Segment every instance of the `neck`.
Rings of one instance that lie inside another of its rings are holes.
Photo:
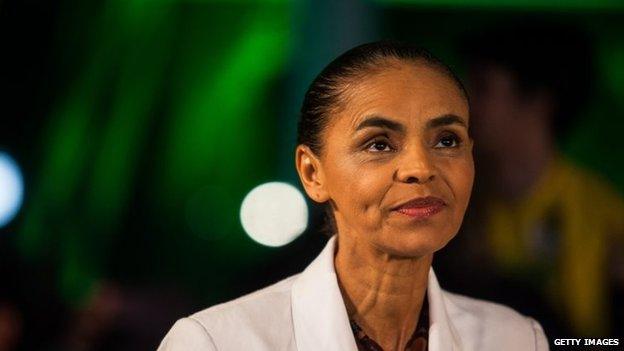
[[[338,250],[335,257],[335,265],[341,289],[350,318],[357,322],[365,333],[385,350],[404,350],[416,327],[426,291],[429,271],[433,255],[414,258],[396,257],[383,252],[370,244],[355,240],[347,234],[338,236]]]

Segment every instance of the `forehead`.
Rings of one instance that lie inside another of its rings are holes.
[[[463,94],[454,81],[444,73],[437,69],[424,64],[393,63],[382,69],[369,73],[345,86],[341,107],[337,113],[335,123],[347,127],[354,128],[365,117],[372,114],[377,114],[399,120],[408,125],[425,123],[430,119],[443,115],[452,114],[461,117],[468,124],[468,104]]]

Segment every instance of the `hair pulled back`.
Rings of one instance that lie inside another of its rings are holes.
[[[468,98],[465,88],[449,67],[423,48],[405,43],[394,41],[379,41],[361,45],[349,50],[335,59],[327,66],[321,72],[313,81],[306,92],[301,109],[298,125],[297,144],[307,146],[317,155],[321,155],[324,144],[322,138],[322,134],[330,122],[332,112],[336,112],[349,94],[349,88],[367,75],[378,72],[392,65],[392,61],[399,61],[427,65],[447,75],[457,86],[466,99]],[[326,221],[322,231],[329,235],[336,233],[337,229],[331,202],[325,205]]]
[[[307,145],[315,154],[320,155],[323,149],[323,142],[320,137],[329,122],[331,113],[336,111],[348,93],[349,86],[368,74],[378,72],[389,66],[392,60],[425,64],[437,69],[452,79],[465,97],[467,98],[466,91],[459,80],[449,67],[423,48],[409,44],[395,41],[379,41],[361,45],[349,50],[335,59],[321,71],[308,88],[302,104],[298,126],[297,143]]]

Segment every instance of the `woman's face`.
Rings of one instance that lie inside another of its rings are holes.
[[[330,200],[333,205],[339,235],[346,235],[359,242],[368,243],[389,254],[405,257],[415,257],[430,254],[443,247],[457,232],[460,226],[470,197],[474,174],[471,140],[468,133],[469,111],[467,102],[455,83],[444,74],[423,64],[418,65],[398,62],[378,72],[369,74],[350,87],[338,111],[331,115],[330,122],[323,134],[324,148],[318,159],[318,187],[315,195],[322,194],[320,200]]]

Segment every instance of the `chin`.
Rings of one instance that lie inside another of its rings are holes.
[[[456,231],[449,232],[448,230],[444,231],[434,228],[421,228],[404,233],[395,231],[388,235],[382,235],[376,245],[385,252],[394,256],[415,258],[429,255],[443,248],[454,236]]]

